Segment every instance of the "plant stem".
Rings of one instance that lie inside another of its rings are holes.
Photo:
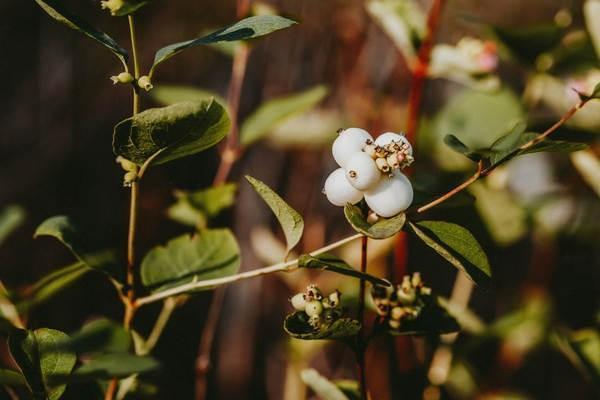
[[[287,272],[292,271],[298,268],[298,259],[280,263],[258,269],[252,270],[238,274],[221,278],[192,282],[146,296],[138,298],[135,303],[136,307],[159,301],[165,298],[182,294],[191,291],[201,289],[208,289],[239,281],[264,275],[276,272]],[[325,253],[363,236],[362,234],[355,234],[314,251],[308,254],[315,256]]]
[[[431,53],[438,28],[441,14],[446,0],[435,0],[429,12],[427,23],[427,33],[419,49],[418,56],[415,65],[412,66],[412,72],[411,87],[409,95],[407,126],[406,136],[410,142],[414,141],[418,127],[424,87],[428,72]]]
[[[172,297],[164,300],[163,306],[147,339],[138,353],[140,355],[147,355],[153,350],[157,343],[173,312],[177,307],[179,302],[177,298]]]
[[[546,139],[566,122],[574,116],[590,99],[583,99],[566,112],[558,121],[541,134],[530,141],[524,144],[506,156],[505,160],[485,168],[484,169],[482,160],[478,164],[478,169],[473,176],[437,199],[417,209],[418,214],[430,209],[436,206],[452,197],[465,189],[480,178],[489,175],[492,171],[515,155],[532,147],[538,144]]]
[[[364,330],[365,295],[366,289],[366,281],[360,278],[358,310],[358,320],[361,324],[361,330],[358,338],[358,342],[357,360],[361,397],[363,400],[367,400],[366,370],[365,369],[365,355],[367,343]],[[367,252],[368,236],[362,236],[361,241],[361,273],[367,273]]]

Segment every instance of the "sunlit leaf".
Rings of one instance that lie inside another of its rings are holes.
[[[142,282],[146,287],[154,291],[159,291],[193,281],[199,281],[232,275],[238,272],[240,265],[240,250],[233,234],[227,229],[216,229],[212,230],[206,229],[192,236],[188,235],[183,235],[171,240],[164,246],[155,247],[142,260],[140,273]]]
[[[42,278],[30,287],[26,289],[22,295],[25,300],[20,306],[26,308],[44,303],[71,285],[93,269],[83,262],[79,261],[54,271]]]
[[[59,0],[35,0],[38,5],[49,15],[54,19],[70,28],[80,32],[101,44],[113,52],[121,61],[126,66],[128,55],[127,51],[123,48],[112,38],[105,33],[98,30],[76,15],[67,10]]]
[[[298,265],[301,268],[326,270],[344,275],[350,276],[368,281],[372,283],[387,286],[391,285],[388,281],[381,279],[369,274],[363,273],[347,264],[344,260],[330,254],[323,254],[316,256],[312,256],[308,254],[299,256]]]
[[[414,223],[409,223],[414,233],[426,244],[434,250],[451,264],[465,273],[470,279],[479,284],[488,283],[491,273],[491,268],[487,256],[474,236],[466,229],[456,224],[440,221],[421,221]]]
[[[374,239],[384,239],[393,236],[401,230],[406,221],[406,217],[404,213],[401,213],[396,216],[389,218],[381,218],[373,224],[367,222],[365,215],[359,207],[350,204],[345,206],[344,211],[347,220],[356,231]]]
[[[266,203],[273,212],[278,220],[284,232],[287,244],[287,252],[291,251],[300,241],[304,228],[304,222],[299,213],[290,206],[276,193],[261,181],[250,176],[246,175],[247,180]]]
[[[32,331],[18,330],[13,332],[9,338],[9,346],[11,354],[21,369],[35,400],[56,400],[61,397],[66,387],[64,384],[57,384],[52,381],[57,377],[67,376],[71,373],[76,361],[76,355],[66,350],[57,348],[58,343],[68,338],[67,334],[51,329],[43,328]]]
[[[213,99],[199,102],[183,102],[161,108],[149,109],[123,121],[114,127],[113,148],[114,153],[141,165],[154,155],[153,164],[160,164],[197,153],[215,145],[226,136],[230,128],[230,120],[223,106]]]
[[[242,145],[247,146],[259,140],[268,134],[270,131],[290,118],[309,110],[314,107],[324,99],[328,92],[326,86],[317,86],[308,90],[285,97],[273,99],[265,102],[244,121],[240,128],[240,141]]]
[[[166,46],[157,51],[151,72],[160,64],[180,52],[186,49],[209,44],[225,41],[235,41],[251,39],[266,35],[272,32],[289,27],[297,23],[289,19],[278,16],[270,15],[248,17],[229,26],[202,37],[195,39],[177,43]]]

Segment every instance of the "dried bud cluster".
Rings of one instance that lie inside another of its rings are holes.
[[[372,292],[372,296],[377,309],[378,314],[383,317],[391,329],[399,329],[403,320],[412,320],[418,317],[425,305],[424,298],[431,295],[431,289],[423,284],[420,273],[416,272],[411,275],[413,276],[405,275],[402,281],[395,289],[391,289],[380,286],[375,286]]]
[[[384,146],[378,145],[372,141],[367,141],[366,145],[363,151],[369,155],[375,162],[379,170],[385,174],[392,174],[395,170],[399,170],[408,167],[414,160],[412,153],[412,148],[408,142],[396,141],[392,141]]]
[[[297,294],[290,298],[292,305],[296,311],[303,312],[308,316],[310,325],[317,330],[323,323],[330,324],[341,316],[341,310],[340,303],[341,293],[337,290],[325,297],[316,285],[312,284],[307,287],[305,291]]]

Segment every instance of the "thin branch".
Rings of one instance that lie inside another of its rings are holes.
[[[147,296],[138,298],[135,303],[136,307],[140,307],[146,304],[152,303],[170,297],[185,293],[193,290],[213,288],[235,282],[276,272],[291,271],[297,269],[298,259],[280,263],[262,268],[249,271],[234,275],[221,278],[192,282],[182,285]],[[315,256],[325,253],[361,237],[363,234],[356,234],[343,239],[314,251],[308,254]]]

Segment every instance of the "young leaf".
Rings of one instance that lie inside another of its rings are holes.
[[[160,164],[197,153],[215,145],[226,136],[230,128],[230,120],[224,108],[212,98],[201,102],[183,102],[161,108],[149,109],[123,121],[115,126],[113,138],[113,152],[141,166],[150,158],[154,156],[153,164]]]
[[[261,139],[277,126],[283,123],[287,120],[314,107],[324,99],[328,92],[325,86],[320,85],[305,91],[285,97],[273,99],[264,103],[243,122],[240,128],[240,141],[242,145],[247,146]]]
[[[0,244],[15,230],[22,224],[25,218],[25,213],[23,209],[19,206],[15,205],[11,205],[4,208],[0,211]]]
[[[296,22],[276,15],[263,15],[246,18],[229,26],[202,37],[187,41],[177,43],[164,47],[157,51],[151,71],[151,75],[156,67],[160,64],[176,54],[186,49],[209,44],[225,41],[234,41],[245,40],[260,37],[275,31],[287,28],[297,23]]]
[[[304,221],[298,212],[291,207],[276,193],[261,181],[250,176],[246,175],[245,177],[255,190],[269,206],[277,218],[284,232],[286,238],[288,254],[298,243],[301,239],[304,228]]]
[[[88,265],[83,262],[79,261],[52,272],[38,281],[23,293],[24,301],[20,306],[25,308],[35,306],[43,303],[62,291],[79,279],[92,270]]]
[[[112,354],[108,353],[94,358],[76,370],[73,374],[73,378],[78,381],[97,380],[106,380],[114,378],[124,378],[134,374],[141,374],[156,370],[160,365],[155,359],[149,356],[138,356],[126,353],[116,353]]]
[[[323,254],[316,256],[312,256],[308,254],[299,256],[298,265],[301,268],[326,270],[353,277],[365,280],[375,284],[386,286],[390,286],[390,282],[365,273],[363,273],[353,268],[343,260],[330,254]]]
[[[284,330],[291,336],[297,339],[308,340],[346,340],[354,338],[362,327],[358,321],[348,318],[341,318],[336,320],[330,324],[324,325],[317,329],[310,325],[306,313],[302,312],[296,312],[287,316],[284,322]]]
[[[233,234],[227,229],[216,229],[214,230],[204,230],[194,236],[184,235],[169,241],[167,245],[154,248],[143,258],[141,265],[141,278],[143,285],[154,291],[158,291],[193,281],[199,281],[233,275],[240,269],[240,250]]]
[[[306,369],[301,372],[301,380],[308,386],[323,400],[348,400],[348,397],[333,383],[321,375],[314,369]]]
[[[54,19],[70,28],[80,32],[101,44],[113,52],[126,67],[128,54],[125,49],[118,45],[116,41],[105,33],[98,30],[86,22],[76,15],[64,8],[61,2],[57,0],[35,0],[38,5],[49,15]]]
[[[426,244],[434,250],[454,266],[466,273],[468,277],[476,283],[487,283],[491,275],[491,270],[487,256],[477,241],[469,231],[458,225],[451,223],[439,221],[422,221],[414,223],[409,223],[414,233]]]
[[[403,320],[399,328],[395,329],[387,328],[387,332],[391,335],[398,336],[421,336],[440,335],[459,331],[462,329],[455,318],[451,316],[445,308],[440,305],[437,299],[433,299],[433,301],[425,305],[418,317],[412,320]]]
[[[56,400],[60,398],[66,388],[66,384],[56,384],[53,380],[57,377],[68,377],[76,363],[76,355],[70,351],[57,349],[57,343],[68,339],[68,335],[56,330],[43,328],[32,331],[18,330],[12,333],[9,339],[9,346],[11,354],[21,369],[29,387],[32,393],[32,397],[37,400]]]
[[[89,267],[107,273],[111,273],[117,270],[114,257],[111,252],[99,252],[93,249],[93,244],[89,242],[86,238],[82,236],[76,224],[68,216],[56,216],[48,219],[39,226],[34,235],[34,239],[43,236],[50,236],[56,238],[68,248],[76,258]]]
[[[393,236],[401,230],[406,221],[406,217],[404,213],[401,213],[396,216],[389,218],[381,218],[374,224],[368,223],[362,210],[357,206],[348,204],[344,208],[344,213],[348,221],[356,231],[374,239],[384,239]]]

